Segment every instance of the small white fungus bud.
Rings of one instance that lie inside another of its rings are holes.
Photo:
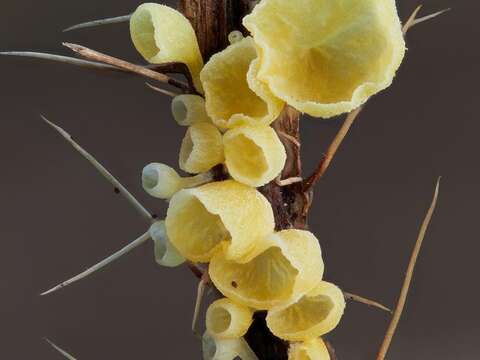
[[[142,172],[142,183],[143,187],[147,193],[154,197],[162,199],[169,199],[177,192],[181,189],[195,187],[209,182],[213,179],[211,173],[204,173],[189,177],[182,177],[172,168],[166,165],[158,163],[151,163],[144,168]]]

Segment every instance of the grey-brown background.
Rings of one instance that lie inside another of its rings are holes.
[[[185,268],[166,270],[154,265],[150,243],[140,248],[91,278],[42,299],[38,293],[73,275],[137,237],[147,229],[143,219],[97,175],[91,166],[39,119],[40,112],[69,131],[139,197],[147,207],[163,215],[166,205],[143,194],[139,179],[142,166],[156,160],[175,165],[183,129],[175,126],[169,113],[168,99],[145,88],[142,79],[116,74],[104,74],[74,67],[25,59],[0,57],[1,155],[0,330],[0,359],[58,359],[62,358],[42,341],[47,336],[81,359],[199,359],[199,343],[189,330],[197,282]],[[449,14],[415,29],[408,35],[409,52],[392,88],[373,99],[351,131],[327,175],[318,186],[310,222],[323,247],[327,269],[326,277],[347,290],[394,305],[419,224],[430,201],[436,176],[443,175],[442,194],[419,264],[408,304],[388,359],[479,359],[478,223],[479,181],[478,157],[480,125],[478,121],[479,37],[478,16],[480,5],[475,1],[424,0],[425,13],[452,6]],[[0,49],[39,50],[69,54],[60,44],[67,39],[129,60],[140,61],[131,46],[126,24],[62,34],[61,29],[81,21],[130,13],[139,3],[133,0],[69,1],[51,0],[33,1],[2,0],[0,19]],[[342,360],[373,359],[388,322],[386,313],[351,303],[341,324],[331,338]],[[312,170],[341,121],[306,119],[302,122],[303,156],[306,171]],[[404,20],[417,4],[417,0],[403,0],[398,3]]]

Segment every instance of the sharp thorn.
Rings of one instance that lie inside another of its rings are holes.
[[[138,238],[118,251],[81,273],[67,280],[44,292],[39,295],[43,296],[54,292],[73,283],[85,278],[108,265],[122,256],[128,253],[137,247],[145,242],[150,239],[149,231]]]
[[[131,14],[128,15],[110,18],[96,20],[82,23],[74,25],[63,30],[63,32],[66,32],[79,29],[95,27],[105,25],[119,23],[126,22],[130,20]]]

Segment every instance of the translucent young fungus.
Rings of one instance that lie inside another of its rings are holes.
[[[213,180],[212,174],[208,173],[204,173],[189,177],[180,177],[178,173],[172,168],[164,164],[156,163],[151,163],[144,168],[142,172],[142,184],[145,191],[152,196],[161,199],[170,199],[175,193],[184,188],[188,188],[198,186],[204,184]]]
[[[269,309],[288,305],[295,302],[305,294],[313,289],[322,279],[324,266],[318,241],[313,234],[307,231],[292,229],[269,235],[262,250],[257,255],[247,262],[241,263],[226,259],[223,253],[216,254],[211,260],[209,268],[209,273],[212,281],[220,292],[225,296],[238,303],[257,309]]]
[[[297,302],[283,309],[274,309],[270,311],[267,316],[267,324],[272,333],[283,339],[293,341],[300,341],[321,336],[333,330],[338,324],[343,314],[345,307],[345,299],[341,290],[333,284],[322,281],[317,287],[303,297]]]
[[[391,83],[404,55],[405,44],[394,0],[339,0],[335,1],[317,0],[262,0],[250,15],[246,16],[242,22],[251,33],[260,50],[259,63],[256,75],[261,82],[266,83],[273,94],[295,108],[311,115],[326,118],[350,111],[361,105],[372,95],[388,87]]]
[[[199,73],[203,66],[203,62],[195,33],[188,19],[184,17],[181,13],[170,7],[163,5],[152,3],[146,3],[139,6],[132,15],[130,21],[130,32],[133,43],[140,54],[150,63],[157,64],[171,62],[181,62],[187,65],[192,75],[193,80],[198,91],[201,91],[201,84],[199,80]]]
[[[227,131],[224,136],[225,162],[230,174],[235,180],[254,187],[259,187],[269,182],[279,175],[285,165],[286,157],[286,153],[283,145],[274,130],[268,126],[243,126]]]
[[[183,264],[185,260],[172,245],[166,236],[166,232],[165,225],[164,221],[157,221],[151,226],[149,230],[149,234],[154,243],[154,254],[156,262],[160,265],[168,267],[175,267]]]
[[[243,338],[229,339],[221,339],[212,337],[207,330],[202,337],[202,344],[203,360],[235,360],[239,359],[244,360],[258,360],[258,358]]]
[[[272,208],[266,198],[253,188],[247,186],[231,180],[219,182],[215,182],[191,189],[185,189],[175,194],[170,201],[166,219],[166,225],[168,237],[177,250],[186,258],[192,261],[208,262],[215,253],[224,249],[223,257],[238,261],[248,261],[262,243],[259,239],[272,232],[274,228],[274,220]]]
[[[181,169],[189,173],[199,173],[207,171],[224,161],[224,152],[222,136],[218,129],[213,124],[205,122],[203,122],[193,124],[189,127],[182,142],[179,157],[179,164]]]
[[[246,333],[252,322],[253,311],[248,307],[235,303],[226,297],[215,301],[209,307],[206,314],[206,324],[207,330],[214,338],[229,339],[242,337]]]
[[[189,126],[195,123],[204,122],[211,122],[206,112],[205,105],[205,100],[201,96],[188,94],[177,95],[172,101],[171,106],[172,113],[174,118],[179,125],[184,126]]]
[[[261,124],[268,125],[276,119],[284,105],[282,101],[275,97],[266,89],[262,92],[255,93],[257,86],[249,87],[249,78],[247,74],[251,63],[257,56],[253,39],[248,37],[234,43],[212,57],[202,70],[200,76],[205,91],[206,109],[208,114],[216,125],[222,128],[230,128],[244,124],[256,125]]]

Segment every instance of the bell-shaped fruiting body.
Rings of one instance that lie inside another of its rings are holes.
[[[221,128],[232,128],[243,124],[256,125],[261,124],[268,125],[276,119],[284,106],[283,102],[271,94],[268,88],[260,86],[258,82],[252,81],[251,76],[247,76],[251,62],[258,57],[252,37],[248,37],[234,43],[222,51],[212,56],[201,72],[200,76],[205,93],[207,113],[215,124]]]
[[[232,260],[241,261],[246,261],[257,252],[263,238],[274,230],[274,220],[272,208],[266,198],[255,189],[231,180],[215,182],[191,189],[185,189],[174,195],[170,201],[166,219],[166,225],[168,237],[177,250],[187,259],[196,262],[209,262],[211,258],[216,252],[225,251],[222,255]]]
[[[243,20],[244,25],[251,33],[258,47],[260,56],[256,76],[261,82],[266,83],[273,94],[300,111],[316,116],[326,118],[350,111],[361,105],[372,95],[388,87],[391,83],[405,53],[405,44],[394,0],[339,0],[335,1],[303,0],[290,1],[280,0],[263,0],[255,7],[254,11]]]
[[[322,279],[324,267],[320,247],[318,241],[314,235],[307,231],[292,229],[282,231],[268,236],[261,251],[247,262],[242,264],[228,259],[221,253],[216,254],[211,260],[209,267],[210,278],[220,292],[225,296],[240,304],[261,310],[283,307],[295,302],[305,294],[313,289]]]
[[[213,180],[213,176],[209,173],[205,173],[190,177],[180,177],[178,173],[172,168],[164,164],[156,163],[151,163],[144,168],[142,172],[142,184],[145,191],[152,196],[161,199],[170,199],[175,193],[184,188],[188,188],[198,186],[204,184]]]
[[[183,264],[185,260],[172,245],[168,239],[166,234],[165,223],[164,221],[157,221],[152,224],[149,230],[149,234],[154,243],[154,253],[155,259],[158,264],[162,266],[171,267],[175,267]]]
[[[184,126],[189,126],[201,122],[211,122],[206,112],[205,105],[205,100],[201,96],[189,94],[183,94],[177,96],[172,100],[171,107],[172,113],[174,118],[179,125]]]
[[[130,21],[130,32],[133,43],[140,54],[149,62],[155,64],[174,62],[181,62],[186,64],[190,71],[196,88],[201,92],[201,84],[199,80],[199,73],[203,66],[203,61],[195,33],[188,19],[179,12],[174,9],[167,6],[153,3],[146,3],[139,6],[132,15]]]
[[[314,289],[304,296],[297,302],[283,309],[274,309],[270,311],[267,316],[267,324],[272,333],[278,337],[286,340],[295,341],[300,341],[315,338],[323,335],[334,329],[338,324],[344,312],[345,306],[345,299],[341,290],[336,285],[323,281]]]
[[[257,126],[243,126],[232,129],[228,131],[224,134],[225,162],[230,174],[235,180],[253,187],[259,187],[269,182],[279,175],[285,165],[286,157],[286,153],[283,145],[275,132],[271,127],[263,125]]]
[[[252,322],[253,311],[248,307],[235,303],[226,297],[215,301],[209,307],[206,314],[206,326],[207,330],[213,337],[223,339],[232,339],[244,336]]]
[[[189,173],[198,173],[205,172],[224,161],[224,152],[222,136],[220,132],[213,124],[205,122],[195,123],[189,127],[182,142],[179,158],[179,164],[181,169]]]
[[[327,348],[324,342],[321,338],[316,338],[303,342],[291,343],[289,349],[288,356],[288,360],[330,360],[330,356]]]
[[[243,338],[228,339],[213,338],[207,330],[202,337],[202,344],[203,360],[233,360],[237,359],[246,360],[258,360],[258,358]]]

